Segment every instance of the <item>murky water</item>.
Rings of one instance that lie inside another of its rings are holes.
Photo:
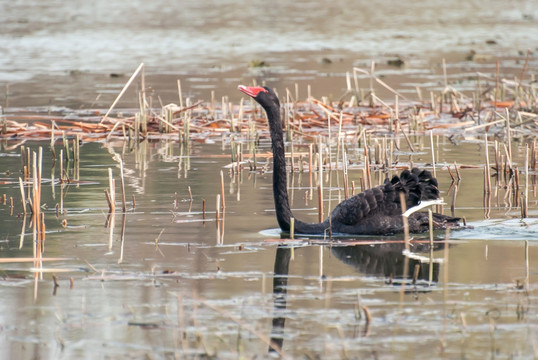
[[[494,195],[488,220],[484,220],[482,169],[463,169],[455,210],[458,216],[465,216],[475,229],[452,233],[450,247],[438,246],[434,252],[435,265],[402,255],[403,244],[343,246],[319,246],[299,241],[281,248],[274,216],[270,173],[244,171],[236,176],[224,168],[231,161],[229,144],[191,144],[188,149],[171,142],[155,142],[130,150],[122,144],[84,144],[80,151],[79,184],[59,186],[59,164],[52,168],[51,156],[45,143],[42,200],[46,226],[45,256],[66,258],[44,262],[36,278],[33,262],[1,263],[1,342],[5,358],[204,357],[228,358],[268,356],[269,340],[283,341],[282,355],[290,358],[314,356],[331,359],[362,356],[405,358],[457,357],[480,358],[485,356],[533,358],[537,350],[537,249],[535,241],[538,232],[536,187],[531,188],[531,217],[521,221],[516,207],[507,206],[502,189]],[[32,257],[32,232],[28,219],[22,219],[18,181],[22,164],[19,148],[8,149],[9,142],[3,142],[0,194],[7,193],[7,204],[0,206],[1,258]],[[113,154],[123,155],[128,206],[126,214],[116,213],[113,226],[105,227],[108,209],[103,191],[108,185],[108,167],[118,179],[119,165]],[[293,206],[299,218],[316,220],[316,202],[308,199],[309,173],[295,173],[290,184]],[[446,156],[447,163],[469,153],[468,164],[481,163],[481,144],[467,140],[456,146],[441,138],[439,148]],[[221,168],[224,172],[226,211],[223,229],[216,226],[215,213]],[[326,207],[334,206],[343,192],[337,183],[340,174],[335,170],[326,179]],[[450,176],[440,166],[437,171],[443,196],[449,200]],[[426,259],[429,255],[428,245],[415,244],[411,250]],[[409,275],[419,269],[416,284],[400,281],[405,268]],[[427,145],[414,159],[417,165],[429,160]],[[361,171],[350,170],[350,177],[358,181]],[[206,202],[206,220],[202,215],[203,198]],[[56,216],[56,204],[66,211]],[[12,215],[8,198],[15,198]],[[259,153],[269,149],[263,140]],[[53,274],[60,286],[54,288]],[[514,146],[515,159],[521,156]],[[39,144],[30,145],[33,152]]]
[[[31,219],[23,216],[18,179],[24,164],[18,141],[3,139],[0,145],[0,197],[0,248],[0,265],[0,359],[136,358],[271,358],[270,343],[281,344],[283,358],[538,358],[538,247],[538,202],[535,173],[531,178],[529,218],[521,219],[517,197],[522,191],[496,187],[490,198],[483,198],[484,139],[454,131],[452,141],[443,136],[436,138],[437,177],[450,214],[454,190],[446,166],[458,162],[462,177],[454,204],[455,215],[464,217],[475,228],[451,233],[448,247],[439,243],[432,252],[436,262],[429,266],[429,245],[418,242],[405,257],[399,237],[353,246],[337,243],[328,246],[320,239],[281,243],[273,208],[271,174],[260,170],[268,160],[259,156],[257,171],[229,172],[231,148],[227,137],[203,144],[194,141],[187,147],[169,141],[144,142],[133,147],[121,142],[82,144],[77,172],[71,161],[67,175],[76,182],[60,185],[60,160],[53,164],[48,143],[24,143],[33,151],[44,148],[42,205],[47,230],[42,265],[22,259],[34,257]],[[144,62],[149,95],[154,103],[178,102],[177,79],[181,80],[183,96],[208,101],[213,96],[238,101],[237,83],[265,82],[281,90],[297,88],[303,99],[310,84],[313,96],[339,98],[346,90],[346,73],[376,63],[376,75],[410,99],[444,89],[442,58],[446,58],[448,83],[460,91],[475,91],[477,72],[494,73],[499,60],[500,78],[520,77],[528,48],[531,52],[526,76],[536,76],[538,2],[529,0],[475,2],[417,1],[413,2],[269,1],[180,1],[0,2],[0,104],[7,115],[29,113],[68,115],[75,109],[107,109],[139,63]],[[317,220],[317,203],[308,172],[296,172],[288,179],[294,213],[303,220]],[[344,197],[340,171],[333,170],[325,175],[325,209],[330,209]],[[411,160],[403,144],[398,161],[426,166],[431,162],[429,138],[411,138],[417,149]],[[110,167],[116,180],[118,213],[110,219],[105,195]],[[219,227],[215,218],[222,169],[227,213]],[[350,178],[360,184],[362,157],[350,151]],[[122,214],[119,193],[120,156],[124,164],[127,211]],[[127,92],[118,109],[137,107],[136,84]],[[521,169],[524,152],[519,139],[513,143],[513,159]],[[376,93],[383,99],[393,99],[393,94],[376,84]],[[370,78],[359,74],[359,87],[368,89]],[[248,66],[251,60],[263,61],[269,66],[254,68]],[[402,68],[387,64],[398,57],[406,61]],[[381,182],[387,174],[374,170],[374,182]],[[268,142],[262,138],[258,153],[269,151]]]
[[[212,89],[218,98],[224,95],[237,98],[233,91],[240,80],[256,78],[278,88],[291,87],[297,82],[303,88],[312,83],[314,96],[341,95],[346,71],[352,71],[353,66],[369,67],[370,60],[376,61],[382,74],[387,61],[399,57],[406,61],[406,67],[395,72],[423,83],[438,70],[441,58],[446,57],[448,64],[458,64],[464,76],[455,80],[459,81],[479,70],[474,63],[465,61],[466,54],[473,50],[494,69],[497,56],[517,58],[521,63],[528,49],[535,52],[538,48],[535,32],[538,27],[538,3],[533,0],[473,2],[419,1],[403,4],[398,1],[280,1],[265,3],[246,1],[99,1],[90,2],[34,1],[0,3],[0,86],[3,100],[6,84],[10,106],[33,106],[106,107],[111,103],[128,76],[142,61],[147,65],[146,73],[157,78],[148,82],[165,103],[177,100],[176,79],[182,79],[184,95],[207,100]],[[269,66],[262,69],[248,69],[251,60],[263,61]],[[393,68],[389,68],[394,86],[402,91]],[[415,92],[415,85],[408,84],[410,92]],[[109,77],[113,73],[121,77]]]
[[[532,29],[538,20],[538,7],[534,1],[517,1],[508,5],[503,1],[490,1],[486,4],[475,2],[418,1],[405,4],[396,1],[374,2],[322,1],[277,1],[269,3],[255,3],[247,1],[192,1],[172,2],[118,1],[112,2],[100,0],[90,3],[82,2],[66,3],[58,1],[4,2],[0,8],[2,24],[2,52],[9,55],[2,58],[2,68],[14,79],[31,74],[68,71],[119,72],[134,68],[143,61],[162,71],[180,71],[185,66],[192,68],[245,64],[256,57],[269,62],[281,58],[283,52],[331,50],[336,51],[350,51],[369,58],[389,53],[394,54],[424,53],[425,49],[435,52],[466,51],[472,46],[475,50],[487,47],[486,40],[498,42],[498,49],[533,49],[538,45]]]

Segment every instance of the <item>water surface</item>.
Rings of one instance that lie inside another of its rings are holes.
[[[35,264],[21,259],[34,256],[31,219],[23,216],[18,181],[24,164],[18,139],[1,139],[0,161],[0,204],[0,259],[16,259],[0,264],[0,357],[8,359],[135,358],[270,358],[269,343],[280,344],[283,358],[537,358],[537,211],[536,174],[531,174],[529,217],[522,220],[517,196],[522,190],[496,185],[490,197],[484,197],[483,170],[484,156],[483,137],[453,130],[451,140],[436,131],[437,170],[445,213],[450,213],[454,190],[446,166],[464,165],[453,210],[475,228],[449,233],[449,246],[439,242],[430,253],[429,245],[417,242],[405,253],[400,236],[385,238],[360,237],[361,245],[349,246],[342,240],[328,245],[323,239],[283,241],[276,227],[268,159],[259,156],[257,171],[230,172],[231,152],[229,135],[183,145],[175,141],[145,141],[136,145],[119,141],[82,143],[78,171],[69,163],[68,177],[76,182],[60,184],[60,158],[53,164],[48,142],[23,142],[32,152],[43,146],[42,208],[47,226],[43,257],[64,259]],[[497,62],[501,79],[520,77],[529,50],[527,80],[536,75],[538,3],[534,1],[445,2],[436,0],[412,2],[280,1],[198,1],[95,1],[89,2],[33,1],[0,3],[0,102],[5,120],[25,115],[80,116],[78,109],[90,109],[93,115],[108,108],[138,64],[145,62],[146,90],[153,104],[178,102],[177,79],[181,80],[184,98],[221,101],[222,96],[237,104],[241,94],[235,90],[239,83],[265,82],[284,94],[286,88],[304,100],[310,84],[313,97],[339,99],[346,90],[346,75],[356,67],[369,70],[373,60],[377,75],[410,100],[445,89],[442,58],[446,59],[447,83],[472,97],[479,71],[482,88],[494,87]],[[317,220],[316,175],[311,185],[308,172],[295,172],[288,182],[295,216],[310,221]],[[419,135],[411,137],[417,150],[411,158],[402,138],[400,152],[394,154],[399,166],[413,164],[431,168],[430,138]],[[326,211],[344,198],[341,171],[332,170],[324,178]],[[117,214],[110,219],[105,195],[110,167],[117,182]],[[138,106],[139,78],[117,106],[127,114]],[[364,158],[361,151],[350,151],[350,179],[360,184]],[[532,142],[532,133],[513,141],[514,163],[522,169],[525,143]],[[218,226],[215,215],[222,169],[227,213]],[[122,214],[119,193],[119,157],[124,164],[127,211]],[[395,99],[391,92],[375,83],[375,91],[384,101]],[[266,153],[270,147],[264,133],[256,153]],[[375,184],[397,170],[373,172]],[[360,89],[369,90],[370,78],[362,74],[358,77]],[[264,68],[248,67],[252,60],[265,62]],[[238,138],[249,153],[254,142]],[[388,60],[403,59],[402,67],[388,64]]]
[[[528,49],[535,52],[538,48],[534,30],[538,27],[538,6],[535,1],[519,0],[508,4],[504,1],[472,2],[417,1],[403,4],[397,1],[293,1],[260,2],[244,1],[103,1],[89,3],[52,1],[3,2],[0,6],[0,86],[3,90],[7,85],[11,106],[33,106],[64,105],[74,108],[108,106],[126,80],[120,76],[128,76],[142,61],[147,65],[146,74],[159,76],[151,85],[165,102],[177,101],[176,79],[182,79],[184,94],[197,98],[208,99],[212,89],[219,98],[224,95],[234,97],[233,90],[241,79],[256,77],[277,86],[293,87],[295,82],[312,84],[316,96],[341,95],[344,85],[342,77],[355,66],[368,67],[371,60],[383,65],[390,59],[402,58],[406,63],[407,73],[415,78],[438,67],[442,58],[447,57],[449,64],[464,62],[468,52],[474,51],[495,67],[495,57],[517,57],[522,62]],[[248,69],[248,63],[254,60],[270,65],[263,69]],[[464,72],[475,71],[472,65],[466,64]]]
[[[229,162],[229,145],[191,143],[188,150],[173,142],[142,143],[131,151],[120,143],[91,143],[81,146],[79,179],[82,183],[59,186],[58,163],[53,170],[47,144],[31,144],[32,151],[45,145],[43,173],[43,209],[47,231],[44,256],[67,258],[43,263],[43,276],[35,276],[33,263],[15,262],[2,264],[1,296],[2,330],[0,338],[6,358],[38,358],[153,357],[160,358],[214,356],[222,359],[268,355],[268,339],[283,338],[282,356],[297,357],[315,355],[330,359],[376,354],[381,357],[408,358],[501,356],[534,357],[537,327],[536,236],[538,229],[535,187],[532,192],[531,218],[520,220],[517,210],[503,203],[504,193],[501,189],[492,202],[488,221],[483,206],[481,169],[463,169],[455,210],[458,216],[465,216],[476,228],[450,234],[450,247],[435,246],[433,267],[416,259],[429,257],[428,244],[413,244],[414,257],[405,258],[402,244],[320,246],[299,240],[282,247],[273,212],[270,173],[242,171],[239,175],[229,174],[225,167]],[[24,230],[17,180],[21,166],[20,149],[6,149],[6,142],[1,153],[4,172],[0,192],[16,199],[12,216],[9,203],[0,207],[1,258],[32,257],[32,232],[27,218]],[[108,185],[108,167],[118,176],[120,167],[113,154],[123,154],[128,204],[126,214],[116,213],[114,227],[105,228],[108,210],[103,191]],[[290,184],[296,216],[314,221],[317,215],[315,201],[304,202],[309,180],[308,173],[295,173]],[[458,146],[440,141],[448,162],[467,153],[469,163],[480,162],[480,144],[466,141]],[[224,228],[216,226],[215,211],[221,168],[224,172],[226,205]],[[334,206],[343,189],[336,184],[341,173],[334,171],[326,179],[326,208]],[[443,196],[448,199],[449,173],[440,167],[437,171]],[[413,272],[419,270],[415,285],[409,279],[402,288],[402,275]],[[56,206],[63,198],[64,213],[56,217]],[[358,181],[363,172],[351,169],[350,177]],[[202,199],[206,200],[206,220],[202,219]],[[268,142],[262,141],[260,151],[267,150]],[[415,163],[427,160],[417,154]],[[54,288],[53,273],[60,287]],[[371,315],[367,324],[365,310]]]

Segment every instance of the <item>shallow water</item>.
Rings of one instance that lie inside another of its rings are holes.
[[[56,1],[7,2],[0,5],[1,20],[3,24],[0,50],[9,56],[1,58],[3,71],[15,79],[38,73],[74,71],[87,71],[120,72],[134,68],[143,61],[163,71],[177,71],[186,65],[188,69],[244,63],[256,58],[270,62],[281,57],[284,52],[331,50],[329,51],[350,51],[369,58],[381,55],[423,53],[425,49],[433,52],[477,50],[488,47],[487,41],[496,43],[498,49],[534,50],[537,45],[532,29],[538,20],[538,7],[534,1],[518,1],[510,4],[497,0],[485,4],[461,1],[448,3],[438,0],[402,4],[396,1],[372,2],[324,1],[278,1],[268,4],[245,1],[192,1],[172,2],[118,1],[112,2],[101,0],[90,3],[81,2],[67,3]]]
[[[70,2],[34,1],[2,2],[0,6],[0,85],[11,106],[60,106],[92,108],[109,106],[129,76],[141,62],[145,63],[150,85],[165,103],[177,100],[177,79],[182,79],[183,95],[209,100],[210,92],[236,100],[239,96],[234,91],[238,83],[256,79],[281,89],[299,84],[304,95],[307,84],[311,84],[314,96],[340,96],[345,88],[345,73],[355,66],[369,68],[371,59],[378,64],[378,75],[390,74],[393,88],[415,93],[415,83],[432,82],[436,87],[442,58],[447,58],[449,75],[458,74],[453,80],[457,84],[485,69],[494,70],[496,58],[509,58],[508,63],[501,62],[501,74],[513,79],[510,67],[517,67],[519,76],[527,50],[536,52],[538,48],[534,30],[538,27],[538,3],[532,0],[475,2],[463,1],[419,1],[403,4],[398,1],[351,2],[339,0],[255,2],[249,1],[116,1]],[[404,69],[386,68],[387,60],[399,58],[405,61]],[[249,69],[252,60],[264,61],[269,67]],[[472,62],[464,60],[470,51],[476,51],[480,60]],[[537,66],[535,57],[531,57],[530,69]],[[123,106],[133,106],[127,99]]]
[[[81,146],[79,178],[82,183],[61,186],[50,178],[59,179],[58,163],[51,172],[51,156],[45,143],[42,200],[47,229],[44,256],[67,259],[44,262],[36,280],[32,262],[1,263],[0,300],[1,325],[0,342],[6,358],[205,357],[230,358],[268,356],[268,338],[283,338],[282,356],[293,358],[315,356],[331,359],[362,356],[403,358],[460,357],[535,357],[538,325],[537,298],[537,206],[535,188],[531,193],[531,219],[520,220],[516,208],[508,208],[503,201],[492,201],[489,219],[484,219],[481,169],[461,169],[462,178],[455,208],[457,216],[464,216],[475,228],[451,233],[449,249],[439,244],[434,252],[434,267],[402,254],[403,244],[390,243],[322,246],[301,239],[282,247],[273,212],[270,173],[244,171],[238,176],[227,173],[229,145],[192,143],[188,150],[174,143],[162,141],[129,150],[120,143],[88,143]],[[1,258],[32,257],[32,231],[27,222],[21,242],[22,220],[18,179],[21,163],[19,148],[7,149],[5,141],[1,155],[3,170],[0,193],[7,193],[8,204],[0,206]],[[123,153],[128,204],[126,214],[116,213],[113,229],[105,227],[107,207],[103,191],[108,185],[108,167],[118,179],[119,165],[113,155]],[[316,200],[305,203],[304,192],[308,189],[309,173],[295,173],[290,188],[297,217],[316,220]],[[457,146],[441,141],[439,148],[449,157],[477,153],[468,163],[480,162],[480,144],[465,141]],[[226,208],[223,234],[217,230],[214,213],[220,170],[224,169]],[[341,191],[337,185],[338,171],[334,171],[326,179],[326,208],[334,206]],[[449,174],[440,166],[437,170],[443,196],[448,200]],[[408,281],[402,289],[403,270],[412,275],[417,264],[419,271],[416,285]],[[411,250],[426,260],[429,256],[428,245],[416,243]],[[55,206],[63,199],[64,213],[57,218]],[[362,172],[350,169],[350,178],[357,180]],[[202,218],[202,199],[206,199],[206,222]],[[10,195],[15,199],[12,216],[9,204]],[[262,140],[260,152],[267,150],[268,143]],[[59,287],[54,288],[52,274],[56,275]],[[426,160],[418,156],[414,160],[417,165]],[[493,199],[504,199],[502,190]],[[371,315],[366,323],[365,308]],[[189,186],[194,200],[190,204]]]
[[[0,197],[0,259],[20,259],[0,265],[0,359],[135,358],[270,358],[269,341],[281,342],[283,358],[538,358],[537,263],[538,203],[535,177],[531,176],[529,219],[522,219],[512,191],[496,186],[490,198],[483,198],[483,137],[451,131],[451,142],[441,132],[436,140],[437,175],[448,214],[454,193],[446,166],[457,162],[462,167],[454,211],[474,228],[451,232],[449,247],[438,244],[433,251],[434,265],[429,267],[429,246],[417,241],[406,257],[399,236],[386,238],[358,237],[362,244],[347,247],[345,238],[329,245],[321,238],[282,243],[273,210],[271,174],[260,170],[267,160],[258,158],[258,171],[243,170],[239,175],[229,174],[230,145],[226,137],[184,147],[169,141],[144,142],[132,148],[123,142],[81,144],[79,175],[69,170],[69,177],[81,181],[61,186],[59,162],[53,166],[48,143],[26,142],[33,152],[44,148],[42,206],[46,225],[45,258],[63,257],[38,265],[20,260],[33,256],[31,219],[23,217],[18,180],[23,165],[18,141],[4,138],[0,144],[0,196],[6,194],[5,205]],[[531,52],[526,78],[536,74],[538,1],[445,2],[436,0],[412,2],[278,1],[265,4],[249,1],[111,1],[73,2],[35,1],[0,2],[0,104],[8,117],[28,114],[80,115],[76,109],[107,110],[135,68],[144,61],[148,96],[156,103],[178,102],[177,79],[181,80],[184,98],[210,100],[212,91],[218,103],[223,95],[235,103],[242,95],[235,89],[239,83],[265,82],[283,92],[288,88],[304,100],[309,84],[314,97],[338,98],[346,91],[346,73],[376,63],[376,75],[410,99],[444,89],[442,58],[446,58],[447,82],[459,91],[476,92],[478,72],[487,73],[480,86],[492,86],[498,60],[501,79],[521,76],[528,48]],[[310,197],[309,173],[294,173],[289,186],[295,214],[303,220],[317,220],[317,199]],[[398,165],[430,166],[429,138],[411,137],[417,149],[411,160],[402,139]],[[333,170],[325,175],[325,210],[343,200],[341,172]],[[108,186],[108,168],[112,168],[117,182],[117,214],[110,220],[104,190]],[[223,169],[227,209],[223,224],[218,227],[214,212]],[[124,159],[128,211],[122,215],[119,197],[119,163],[117,154]],[[128,113],[139,104],[135,83],[117,106]],[[360,184],[363,157],[350,151],[350,178]],[[524,153],[520,142],[513,142],[514,160],[521,170]],[[375,83],[376,95],[391,100],[395,95]],[[360,89],[369,89],[370,77],[358,75]],[[253,69],[247,65],[252,60],[264,61],[268,66]],[[374,182],[379,183],[387,174],[374,170]],[[390,66],[388,60],[404,59],[403,67]],[[263,138],[257,153],[268,151],[268,142]],[[401,277],[418,271],[416,282]],[[206,199],[206,220],[203,215],[202,200]],[[471,50],[478,56],[468,59]]]

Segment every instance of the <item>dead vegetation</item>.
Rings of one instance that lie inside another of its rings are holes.
[[[338,100],[316,99],[308,95],[305,100],[300,100],[298,88],[293,95],[287,88],[285,94],[280,94],[283,104],[285,128],[289,132],[288,139],[293,135],[318,136],[359,136],[361,132],[398,135],[422,134],[428,131],[446,135],[483,134],[498,136],[533,136],[538,128],[538,85],[535,80],[535,74],[527,74],[526,64],[522,70],[520,79],[504,79],[499,77],[499,68],[496,74],[476,74],[476,91],[464,94],[448,84],[445,77],[445,86],[442,92],[431,92],[425,99],[421,90],[417,89],[418,101],[411,101],[376,76],[373,64],[370,70],[355,68],[348,74],[346,91]],[[99,110],[73,111],[65,114],[7,113],[2,116],[0,138],[17,142],[79,136],[81,142],[100,141],[119,138],[134,141],[169,139],[203,141],[211,137],[232,133],[253,135],[266,133],[267,126],[263,112],[250,101],[233,104],[223,97],[221,101],[214,100],[192,102],[190,98],[183,98],[179,81],[178,86],[179,104],[167,104],[157,108],[148,106],[154,102],[147,98],[145,91],[139,91],[139,109],[115,111],[115,107],[127,89],[136,78],[140,78],[141,88],[145,87],[142,63],[107,111]],[[394,101],[388,102],[376,97],[376,88],[380,86],[394,94]],[[359,87],[358,74],[370,76],[369,87]]]

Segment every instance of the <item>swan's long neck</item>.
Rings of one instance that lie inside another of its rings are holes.
[[[290,231],[290,219],[293,215],[290,209],[287,187],[286,162],[285,157],[285,147],[281,122],[279,106],[275,105],[264,107],[266,111],[270,128],[273,156],[273,186],[274,200],[277,219],[280,227],[283,231]]]
[[[266,111],[270,128],[273,156],[273,185],[274,201],[277,219],[281,230],[286,232],[290,231],[290,218],[294,217],[290,208],[287,187],[287,178],[285,154],[285,148],[279,106],[275,104],[270,106],[264,107]],[[297,233],[312,234],[323,234],[328,226],[327,221],[323,223],[305,223],[295,218],[295,230]]]

